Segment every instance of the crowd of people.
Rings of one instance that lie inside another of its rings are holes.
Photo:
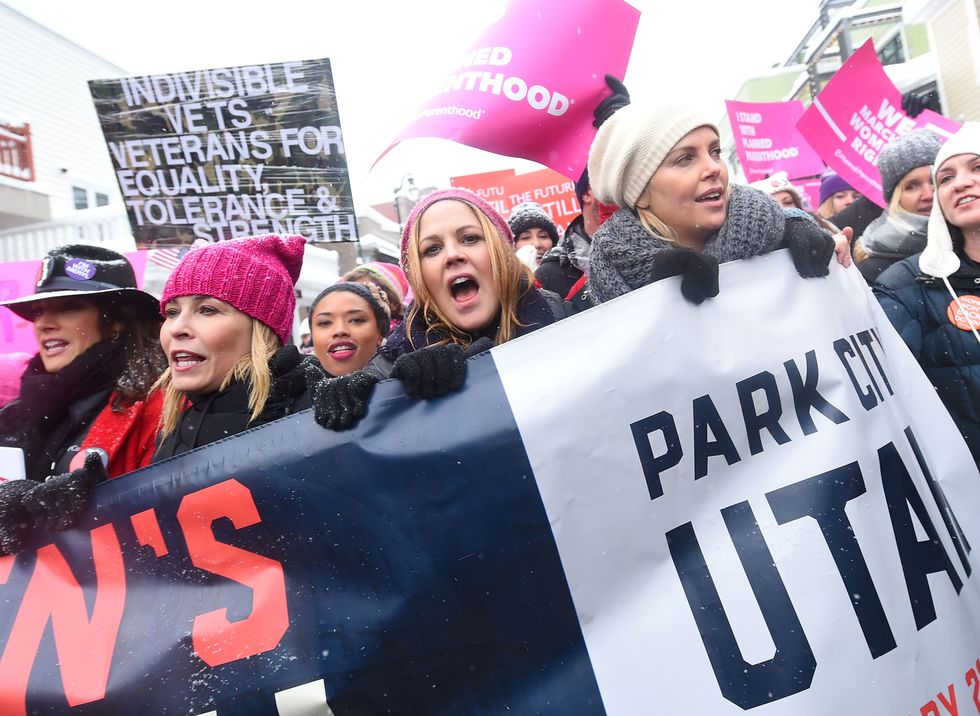
[[[730,183],[714,118],[695,107],[632,104],[623,84],[609,77],[612,94],[596,108],[596,135],[576,193],[583,211],[562,234],[541,206],[517,206],[508,220],[475,193],[459,188],[436,191],[417,202],[402,232],[400,266],[375,262],[360,266],[320,293],[309,308],[307,355],[291,343],[295,294],[306,243],[302,237],[269,235],[240,238],[190,249],[169,277],[160,300],[140,290],[126,257],[101,247],[74,245],[53,249],[44,259],[34,293],[1,304],[33,323],[39,349],[23,372],[19,396],[0,411],[0,445],[22,450],[26,479],[0,483],[0,555],[17,553],[32,533],[69,528],[85,510],[95,484],[309,408],[324,429],[346,430],[363,417],[376,382],[396,378],[413,399],[435,399],[463,386],[469,357],[664,278],[677,277],[682,297],[697,304],[719,296],[719,264],[787,248],[802,280],[825,277],[834,258],[846,267],[854,258],[956,421],[976,459],[980,456],[980,334],[973,320],[980,283],[980,124],[970,123],[945,144],[928,132],[915,132],[886,147],[880,159],[888,208],[873,215],[860,196],[835,173],[823,177],[818,211],[805,211],[800,192],[781,175],[751,187]],[[865,212],[855,222],[847,212],[855,205]]]

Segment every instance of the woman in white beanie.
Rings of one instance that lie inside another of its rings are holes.
[[[718,263],[759,255],[787,245],[801,277],[826,276],[836,241],[801,210],[781,208],[761,191],[728,184],[728,171],[722,159],[718,129],[711,115],[697,109],[679,106],[651,109],[632,104],[619,109],[600,128],[591,147],[588,167],[594,192],[601,201],[621,207],[598,231],[594,239],[590,265],[589,287],[595,302],[604,302],[667,276],[683,275],[681,289],[685,298],[697,303],[718,294]],[[849,263],[846,241],[841,236],[837,249],[842,263]]]
[[[928,222],[927,246],[922,252],[896,263],[880,276],[874,288],[883,308],[935,387],[961,432],[975,459],[980,463],[980,307],[980,122],[968,122],[939,149],[933,168],[935,196]]]

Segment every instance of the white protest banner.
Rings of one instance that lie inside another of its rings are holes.
[[[238,236],[271,233],[301,234],[313,242],[355,241],[357,233],[343,137],[329,59],[320,59],[91,81],[89,85],[137,244],[141,248],[190,243],[198,238],[214,241]]]
[[[722,266],[719,296],[698,306],[682,300],[676,278],[657,283],[492,351],[552,527],[606,714],[744,714],[823,716],[827,714],[948,714],[974,712],[980,680],[980,591],[972,572],[970,545],[980,544],[980,477],[955,425],[855,269],[833,265],[829,278],[800,280],[786,251]]]

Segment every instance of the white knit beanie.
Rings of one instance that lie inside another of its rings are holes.
[[[960,266],[960,259],[955,253],[948,225],[940,207],[938,195],[934,200],[928,223],[928,236],[926,249],[921,254],[919,260],[920,271],[937,278],[945,278],[957,271]],[[936,181],[936,173],[943,163],[951,157],[961,154],[980,154],[980,122],[966,122],[954,135],[943,144],[936,157],[932,169],[933,185],[938,189]]]
[[[649,180],[678,141],[691,131],[703,126],[711,127],[717,133],[718,129],[712,114],[700,108],[678,105],[654,108],[631,104],[616,111],[599,129],[591,146],[588,164],[591,187],[600,202],[633,209]]]

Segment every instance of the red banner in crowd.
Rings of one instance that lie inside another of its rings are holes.
[[[581,211],[575,195],[574,182],[550,168],[518,175],[513,169],[451,178],[451,185],[472,190],[493,205],[506,219],[516,205],[526,202],[535,202],[541,205],[556,225],[560,234]]]
[[[603,78],[607,72],[622,78],[626,72],[640,13],[623,0],[607,0],[601,3],[568,3],[555,0],[516,0],[508,5],[503,17],[483,32],[471,49],[447,77],[442,92],[427,101],[380,157],[404,139],[415,137],[440,137],[506,156],[523,157],[546,165],[564,174],[577,177],[585,167],[594,131],[592,124],[594,107],[610,92]],[[542,42],[552,49],[542,52]]]

